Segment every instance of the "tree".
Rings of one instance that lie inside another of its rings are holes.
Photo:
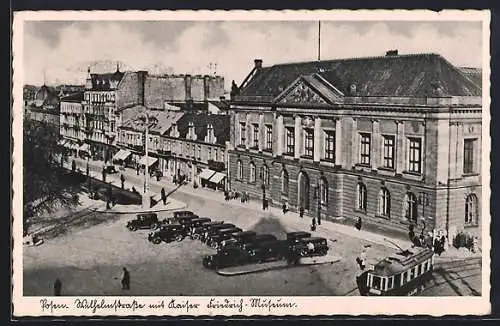
[[[67,174],[60,166],[60,161],[57,157],[63,154],[57,142],[59,138],[59,132],[56,126],[26,119],[23,126],[23,183],[24,217],[23,230],[26,235],[29,227],[33,219],[41,214],[53,212],[57,207],[64,206],[75,206],[80,203],[78,197],[79,189],[79,185],[75,182],[68,182]]]

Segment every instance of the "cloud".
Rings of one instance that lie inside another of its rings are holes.
[[[264,59],[264,65],[317,59],[317,23],[308,21],[288,22],[217,21],[207,22],[183,21],[140,22],[134,21],[100,22],[31,22],[26,24],[24,43],[24,67],[26,83],[42,84],[45,69],[47,83],[63,82],[83,84],[88,64],[92,65],[92,71],[114,70],[114,62],[121,62],[123,69],[199,74],[207,73],[209,63],[217,63],[217,73],[225,77],[228,88],[233,79],[240,83],[253,67],[253,59],[258,58]],[[481,66],[481,23],[449,22],[322,22],[321,49],[321,58],[326,59],[382,55],[389,49],[398,49],[400,53],[414,53],[433,52],[441,54],[456,65]],[[108,61],[103,65],[95,64],[102,61]]]

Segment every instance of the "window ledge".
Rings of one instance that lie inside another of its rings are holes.
[[[355,164],[354,167],[355,170],[359,171],[370,172],[372,171],[372,167],[370,165],[360,164]]]
[[[475,172],[473,173],[466,173],[462,174],[462,178],[475,177],[480,175],[480,174]]]
[[[403,177],[413,180],[419,181],[423,180],[423,175],[422,173],[406,171],[403,171]]]
[[[356,208],[355,207],[354,212],[364,214],[365,214],[366,216],[367,212],[366,210],[362,210],[358,208]]]
[[[480,225],[476,223],[474,224],[465,224],[464,227],[466,229],[478,228],[479,226]]]
[[[376,214],[375,217],[378,218],[386,220],[390,220],[390,218],[391,220],[390,215],[388,215]]]

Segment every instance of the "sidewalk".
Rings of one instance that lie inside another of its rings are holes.
[[[396,249],[395,244],[402,248],[409,248],[412,244],[410,241],[395,237],[390,234],[386,235],[378,233],[370,232],[370,230],[357,230],[354,226],[322,219],[322,224],[317,226],[316,231],[312,232],[314,235],[324,237],[330,240],[332,231],[373,243]],[[262,206],[260,202],[250,201],[243,203],[238,199],[236,200],[225,201],[223,192],[199,187],[195,190],[191,184],[178,187],[165,177],[158,181],[154,178],[149,177],[148,181],[151,186],[163,187],[168,194],[173,191],[215,201],[229,205],[251,209],[257,211],[262,212]],[[311,221],[311,217],[305,216],[301,219],[298,213],[289,211],[285,215],[280,208],[270,206],[267,212],[275,217],[279,217],[281,222],[291,229],[298,231],[306,231],[310,232]],[[123,174],[125,178],[125,184],[133,184],[137,189],[141,189],[144,176],[141,173],[138,177],[135,170],[126,167],[124,170],[119,170],[118,173],[107,175],[107,180],[116,185],[120,184],[120,175]],[[481,255],[459,250],[451,246],[439,257],[446,259],[462,259]],[[90,161],[88,165],[102,170],[103,162]],[[81,159],[75,159],[77,167],[83,168],[85,172],[86,161]],[[102,179],[102,174],[91,171],[90,174],[98,179]],[[66,165],[71,169],[71,157]]]

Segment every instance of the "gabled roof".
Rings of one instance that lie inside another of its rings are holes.
[[[480,68],[463,67],[459,67],[460,71],[473,81],[480,87],[481,87],[482,83],[482,69]]]
[[[149,132],[164,135],[172,126],[175,123],[182,117],[183,113],[174,111],[164,111],[148,110],[147,112],[149,119]],[[122,110],[122,118],[124,122],[121,127],[131,129],[140,132],[145,132],[146,123],[144,115],[146,108],[140,105],[136,105]]]
[[[177,128],[179,132],[180,138],[186,138],[189,130],[189,123],[193,123],[198,142],[199,141],[204,141],[205,137],[207,134],[207,129],[208,123],[212,125],[216,139],[216,143],[220,145],[224,145],[226,141],[229,141],[230,123],[230,119],[229,115],[221,114],[210,114],[203,112],[187,112],[177,121]]]
[[[276,97],[300,76],[311,76],[315,73],[347,96],[381,96],[404,97],[426,97],[434,95],[467,96],[481,96],[481,87],[467,77],[458,69],[441,56],[437,54],[415,54],[413,55],[394,55],[378,57],[359,58],[280,64],[260,69],[240,92],[241,96],[267,96]]]

